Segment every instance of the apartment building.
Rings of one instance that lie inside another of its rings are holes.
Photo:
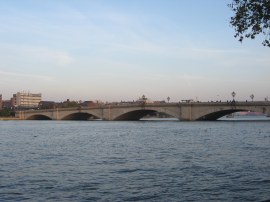
[[[29,108],[38,107],[38,106],[42,99],[42,97],[41,93],[36,93],[38,94],[33,93],[19,92],[15,94],[13,94],[13,100],[12,98],[15,107]]]

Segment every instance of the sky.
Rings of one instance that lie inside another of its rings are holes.
[[[254,100],[263,100],[270,95],[270,49],[261,45],[262,37],[255,40],[246,39],[241,44],[234,36],[234,31],[229,22],[233,14],[227,5],[231,0],[168,0],[36,0],[1,0],[0,5],[0,92],[4,99],[9,99],[16,92],[42,93],[42,99],[49,101],[79,100],[123,101],[129,101],[136,100],[143,95],[152,100],[166,100],[169,96],[171,101],[176,102],[186,99],[192,99],[201,101],[232,100],[231,92],[236,92],[235,100],[251,100],[250,95],[254,93]]]

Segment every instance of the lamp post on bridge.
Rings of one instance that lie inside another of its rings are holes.
[[[252,100],[253,103],[254,95],[254,94],[251,94],[250,97]]]
[[[233,98],[233,103],[235,101],[234,98],[236,95],[237,94],[233,91],[231,94]]]

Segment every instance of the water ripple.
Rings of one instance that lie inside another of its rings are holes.
[[[11,122],[0,122],[0,136],[1,140],[0,155],[0,201],[267,201],[270,197],[270,161],[269,122],[169,122],[73,122],[56,122],[32,121]]]

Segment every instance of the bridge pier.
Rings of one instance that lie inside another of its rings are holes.
[[[107,121],[111,121],[112,119],[112,110],[110,105],[108,106],[107,107],[107,108],[102,109],[102,113],[100,114],[102,114],[101,119]]]

